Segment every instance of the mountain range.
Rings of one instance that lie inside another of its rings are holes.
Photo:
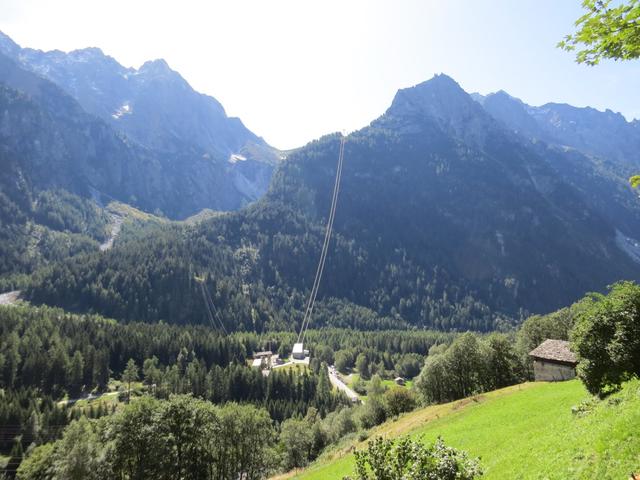
[[[579,108],[564,104],[549,103],[539,107],[532,107],[502,91],[484,97],[473,95],[492,116],[526,140],[544,156],[560,175],[584,196],[589,198],[591,204],[612,221],[620,232],[640,239],[640,218],[638,214],[636,195],[631,195],[627,182],[630,175],[637,171],[640,164],[640,121],[627,122],[621,114],[610,111],[601,112],[592,108]]]
[[[44,52],[20,47],[4,34],[0,34],[0,81],[13,92],[4,91],[4,95],[23,94],[33,117],[10,118],[11,110],[5,112],[5,125],[20,124],[33,130],[24,136],[35,140],[38,134],[56,133],[56,147],[44,153],[30,150],[26,142],[8,146],[26,162],[42,163],[42,156],[47,155],[46,168],[34,172],[33,185],[42,188],[59,185],[84,195],[89,192],[98,198],[102,195],[132,204],[149,211],[160,211],[171,218],[184,218],[206,208],[218,210],[234,210],[259,198],[267,189],[272,172],[280,157],[278,152],[244,126],[239,119],[227,116],[221,104],[213,98],[194,91],[185,80],[162,60],[148,61],[138,69],[125,68],[96,47],[64,53],[59,51]],[[0,133],[10,143],[19,136],[7,126]],[[39,145],[48,145],[43,138]]]
[[[547,312],[566,305],[590,291],[600,291],[613,281],[640,278],[640,202],[626,180],[640,169],[640,125],[612,112],[554,104],[532,107],[503,92],[488,95],[468,94],[447,75],[438,75],[424,83],[398,91],[388,110],[366,127],[348,136],[334,235],[321,286],[315,324],[363,328],[409,326],[455,330],[492,330],[513,324],[531,312]],[[234,211],[190,225],[171,223],[132,227],[105,253],[87,244],[70,255],[58,255],[43,268],[34,268],[26,289],[29,299],[77,310],[95,311],[118,319],[190,323],[207,322],[200,281],[205,282],[227,328],[253,330],[297,328],[314,275],[330,205],[340,138],[331,134],[289,153],[286,158],[244,127],[239,120],[228,118],[217,101],[194,91],[162,61],[147,62],[139,70],[125,68],[95,48],[66,53],[22,49],[5,37],[0,40],[0,112],[0,142],[8,167],[0,177],[16,210],[33,210],[40,191],[63,190],[88,201],[114,198],[150,212],[157,211],[180,219],[204,208]],[[77,207],[89,224],[99,223],[85,206]],[[56,212],[64,226],[67,210]],[[18,194],[26,189],[35,193],[23,198]]]

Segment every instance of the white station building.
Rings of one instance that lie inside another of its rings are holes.
[[[294,360],[305,360],[305,358],[309,355],[309,351],[304,349],[303,344],[304,343],[295,343],[293,347],[292,354],[292,356]]]

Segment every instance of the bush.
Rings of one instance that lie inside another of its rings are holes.
[[[481,476],[482,472],[478,459],[470,459],[466,453],[445,445],[440,437],[434,444],[427,446],[419,442],[406,438],[395,441],[378,438],[368,443],[367,451],[356,451],[356,478],[345,477],[346,480],[472,480]]]
[[[572,414],[581,417],[585,416],[589,414],[594,410],[598,403],[594,396],[584,400],[578,405],[572,406],[571,410]]]
[[[284,470],[288,470],[306,466],[312,458],[312,453],[314,441],[313,428],[313,424],[306,419],[302,419],[290,418],[282,423],[280,435],[280,446],[283,456],[283,466]]]
[[[359,424],[362,429],[369,429],[384,422],[386,419],[386,411],[382,402],[382,401],[377,398],[370,398],[367,402],[358,409],[357,415]]]
[[[357,430],[357,425],[354,419],[354,414],[355,408],[351,407],[346,407],[336,411],[332,412],[322,421],[328,430],[331,443],[335,443],[344,436],[354,432]]]
[[[419,374],[424,363],[424,357],[421,355],[413,353],[403,355],[397,366],[397,374],[402,377],[406,378],[411,379]]]
[[[411,390],[401,387],[397,387],[387,390],[384,394],[384,402],[386,411],[388,417],[393,417],[405,412],[408,412],[412,410],[416,407],[416,401],[415,396]]]
[[[577,373],[590,393],[602,396],[619,388],[622,382],[640,374],[640,287],[632,282],[621,282],[612,286],[608,295],[594,294],[580,302],[583,307],[577,317],[574,328],[571,333],[572,347],[578,358]]]
[[[355,360],[351,352],[344,350],[340,350],[334,355],[335,365],[338,371],[344,374],[348,372],[355,364]]]
[[[26,458],[22,462],[18,468],[16,474],[16,478],[19,480],[47,480],[49,477],[49,473],[53,468],[53,444],[46,444],[34,448]]]
[[[367,388],[366,383],[362,380],[363,379],[359,377],[353,382],[352,387],[352,389],[357,393],[360,395],[366,395],[367,393]]]

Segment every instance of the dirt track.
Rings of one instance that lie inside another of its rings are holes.
[[[108,239],[100,245],[100,250],[103,251],[109,250],[112,246],[121,229],[123,221],[123,217],[116,215],[112,215],[113,222],[111,226],[110,234]]]

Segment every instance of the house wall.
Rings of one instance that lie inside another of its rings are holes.
[[[295,359],[300,360],[304,360],[305,358],[305,354],[304,350],[303,343],[295,343],[293,347],[292,353],[292,357]]]
[[[573,379],[575,376],[575,368],[571,366],[537,359],[534,359],[534,376],[536,381],[563,381]]]

